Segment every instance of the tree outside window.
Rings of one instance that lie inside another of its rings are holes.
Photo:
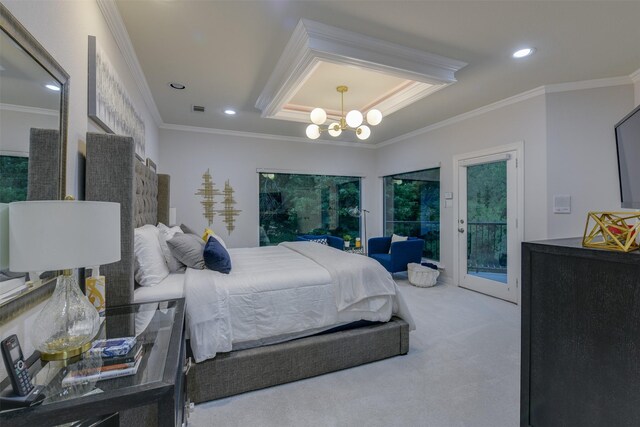
[[[395,234],[406,236],[418,237],[424,240],[423,256],[433,260],[439,260],[440,238],[440,168],[429,169],[392,175],[384,177],[384,230],[386,237]]]
[[[284,241],[295,241],[299,234],[326,234],[343,237],[347,234],[354,238],[360,236],[360,219],[350,214],[350,210],[360,207],[360,197],[361,179],[357,177],[275,173],[260,172],[259,177],[259,206],[260,246],[275,245]]]
[[[8,203],[18,201],[25,201],[27,197],[28,177],[28,157],[12,156],[0,155],[0,203]]]

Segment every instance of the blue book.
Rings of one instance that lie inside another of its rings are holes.
[[[124,337],[120,338],[101,339],[94,342],[88,353],[93,356],[99,356],[106,358],[125,355],[129,353],[132,348],[136,343],[136,337]]]

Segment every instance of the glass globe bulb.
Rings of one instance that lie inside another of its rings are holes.
[[[329,124],[328,133],[333,137],[337,137],[342,133],[342,129],[341,129],[339,124],[338,123],[334,123],[330,125]]]
[[[364,140],[368,139],[371,133],[371,131],[369,127],[365,125],[362,125],[356,129],[356,135],[360,140]]]
[[[314,124],[310,124],[306,129],[306,133],[307,137],[311,139],[315,139],[319,138],[320,134],[320,130],[318,125]]]
[[[375,109],[371,109],[373,110],[368,111],[366,117],[367,123],[372,126],[376,126],[377,125],[381,122],[382,118],[382,114],[379,110]]]
[[[363,120],[363,114],[356,110],[351,110],[346,116],[346,121],[349,126],[353,128],[356,128],[362,124]]]
[[[316,108],[311,111],[310,116],[311,122],[317,125],[319,125],[325,123],[327,116],[326,112],[321,108]]]

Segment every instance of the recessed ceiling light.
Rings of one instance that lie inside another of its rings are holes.
[[[236,115],[236,111],[232,109],[225,109],[224,112],[227,115]]]
[[[173,83],[169,83],[169,86],[175,89],[182,90],[186,88],[186,86],[184,84],[172,82]]]
[[[512,56],[515,58],[523,58],[531,55],[537,50],[534,48],[526,48],[515,51]]]
[[[45,87],[53,91],[60,91],[60,87],[52,84],[46,84]]]

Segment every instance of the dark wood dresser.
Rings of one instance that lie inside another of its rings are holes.
[[[625,253],[588,249],[581,247],[581,238],[522,243],[522,317],[521,426],[547,427],[560,426],[575,427],[600,426],[640,426],[640,252]]]

